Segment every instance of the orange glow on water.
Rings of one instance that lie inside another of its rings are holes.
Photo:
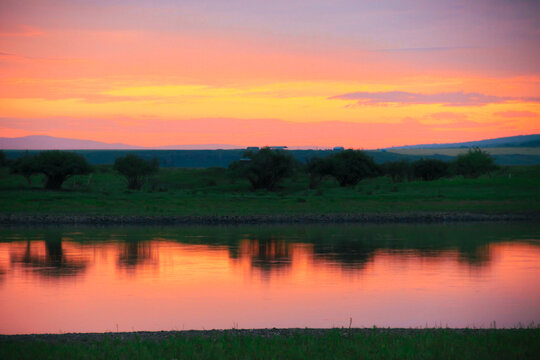
[[[264,240],[250,239],[240,240],[237,247],[181,243],[163,237],[141,242],[111,241],[85,244],[74,242],[68,236],[59,241],[21,241],[0,243],[0,288],[1,314],[0,333],[83,332],[124,331],[142,330],[205,329],[217,328],[314,327],[348,326],[349,317],[357,327],[386,326],[399,327],[434,326],[489,326],[493,320],[500,326],[513,326],[539,320],[538,302],[540,298],[539,267],[540,250],[538,246],[520,242],[503,242],[489,245],[471,259],[466,259],[456,250],[448,250],[424,253],[413,250],[394,250],[381,248],[353,260],[347,260],[348,253],[322,253],[312,244],[287,241],[277,238]]]

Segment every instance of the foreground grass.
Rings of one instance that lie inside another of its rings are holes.
[[[429,182],[419,181],[396,183],[385,177],[364,180],[354,187],[341,189],[334,181],[328,180],[316,189],[308,189],[308,178],[302,175],[286,180],[276,192],[261,191],[253,192],[246,181],[230,178],[225,169],[216,168],[204,169],[163,169],[140,191],[127,191],[123,178],[107,167],[101,167],[98,172],[88,176],[73,177],[65,183],[62,191],[47,191],[42,189],[44,180],[42,176],[33,176],[30,186],[22,176],[9,175],[6,168],[0,171],[0,208],[3,213],[32,214],[129,215],[248,215],[404,212],[416,211],[441,212],[523,213],[540,211],[540,166],[506,168],[493,176],[485,176],[478,179],[451,178]]]
[[[292,330],[281,333],[271,330],[259,332],[241,331],[210,332],[193,335],[179,333],[161,336],[144,336],[136,335],[126,338],[121,335],[107,335],[98,338],[84,337],[70,340],[70,335],[64,335],[54,340],[30,339],[23,340],[10,338],[0,339],[0,358],[7,359],[223,359],[402,359],[536,359],[540,351],[540,329],[487,330],[461,330],[439,329],[413,330],[357,330],[339,329],[312,331],[306,330]]]

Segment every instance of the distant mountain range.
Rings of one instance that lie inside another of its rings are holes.
[[[55,137],[42,135],[33,135],[22,137],[12,138],[0,137],[0,149],[13,150],[50,150],[54,149],[59,150],[189,150],[242,149],[246,146],[225,144],[208,144],[174,145],[154,147],[147,147],[117,143],[107,143],[89,140],[85,140]],[[387,149],[422,149],[450,148],[487,147],[517,147],[519,146],[536,147],[540,146],[540,134],[534,134],[475,141],[456,143],[411,145],[386,148]],[[289,149],[301,150],[302,149],[328,149],[328,147],[312,146],[290,146]]]
[[[457,143],[446,143],[440,144],[436,143],[432,144],[428,144],[410,145],[385,148],[389,150],[392,149],[396,150],[401,149],[426,149],[449,148],[460,148],[479,147],[483,148],[494,147],[540,147],[540,134],[533,134],[531,135],[524,135],[483,140]]]
[[[242,149],[246,146],[231,145],[227,144],[204,144],[182,145],[174,145],[155,147],[147,147],[117,143],[107,143],[89,140],[85,140],[55,137],[42,135],[34,135],[30,136],[12,138],[0,137],[0,149],[19,150],[111,150],[147,150],[151,149],[174,150],[203,150],[207,149],[211,150],[216,149]]]
[[[38,135],[30,136],[11,138],[0,137],[0,148],[14,150],[66,150],[79,149],[83,150],[90,149],[141,149],[141,147],[123,144],[121,143],[105,143],[96,141],[65,138],[59,138],[50,136]]]

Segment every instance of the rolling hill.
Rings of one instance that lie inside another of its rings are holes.
[[[540,134],[533,134],[529,135],[522,135],[516,136],[482,140],[456,143],[446,143],[440,144],[436,143],[432,144],[422,144],[393,147],[386,148],[387,150],[410,149],[422,149],[453,148],[460,148],[479,147],[483,148],[492,147],[540,147]]]

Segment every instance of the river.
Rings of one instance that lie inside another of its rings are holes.
[[[504,327],[527,326],[540,322],[540,226],[529,223],[455,223],[447,224],[255,226],[115,227],[17,227],[0,229],[0,334],[129,331],[293,327]]]

